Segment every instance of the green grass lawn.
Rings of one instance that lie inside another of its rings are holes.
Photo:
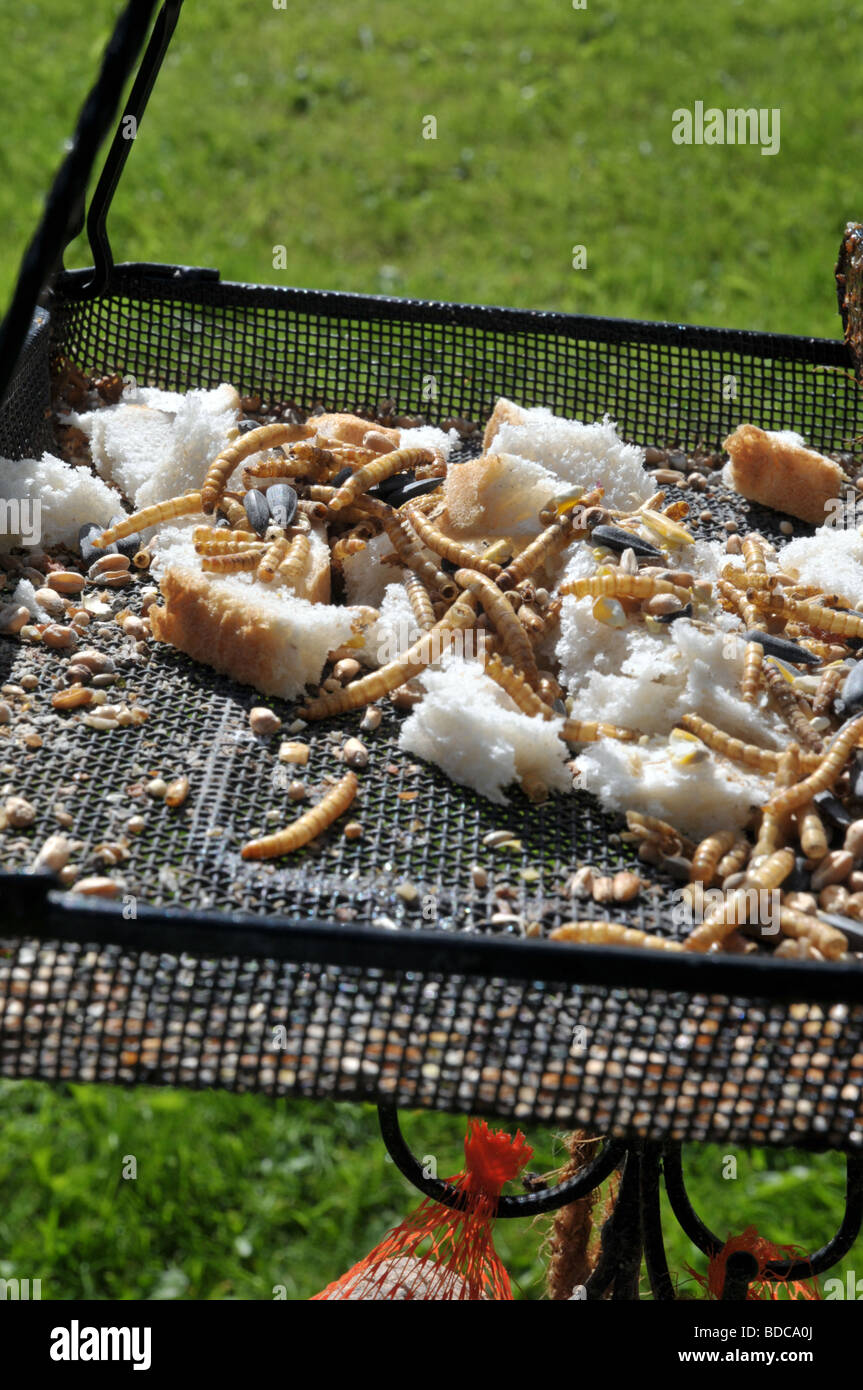
[[[764,0],[759,4],[591,0],[583,12],[563,0],[487,5],[450,0],[413,10],[391,0],[325,7],[189,0],[109,221],[115,256],[217,266],[226,278],[838,336],[831,268],[844,221],[863,215],[860,167],[863,108],[852,0]],[[372,1111],[359,1107],[266,1102],[253,1096],[0,1084],[0,1276],[42,1277],[45,1298],[270,1298],[274,1284],[303,1299],[358,1259],[416,1200],[382,1152]],[[0,146],[0,300],[4,303],[118,4],[99,0],[74,10],[57,0],[31,0],[0,15],[6,53]],[[769,1153],[740,1154],[736,1182],[722,1179],[723,1151],[703,1148],[688,1155],[692,1197],[708,1224],[723,1235],[753,1224],[774,1240],[816,1247],[839,1225],[843,1163],[835,1157]],[[672,111],[700,100],[707,106],[781,109],[781,151],[767,158],[757,148],[677,147],[671,141]],[[541,1296],[543,1224],[501,1223],[498,1241],[522,1297]],[[462,1120],[420,1115],[409,1122],[414,1148],[438,1156],[442,1173],[459,1168]],[[703,1263],[671,1224],[668,1251],[673,1270]],[[532,1133],[539,1169],[561,1160],[555,1136]],[[573,245],[587,247],[587,269],[572,269]],[[120,1176],[126,1154],[137,1157],[137,1180]],[[287,247],[287,271],[272,268],[276,246]],[[863,1271],[860,1243],[842,1267]],[[68,263],[87,264],[87,248],[78,244]],[[437,122],[437,139],[422,138],[428,116]]]
[[[131,1093],[112,1088],[0,1083],[0,1277],[42,1278],[42,1298],[272,1298],[274,1286],[284,1285],[289,1298],[307,1298],[368,1252],[420,1199],[384,1154],[372,1108],[352,1105],[273,1103],[257,1097],[144,1089]],[[841,1220],[844,1165],[836,1156],[694,1147],[685,1152],[689,1192],[701,1217],[722,1237],[754,1223],[767,1238],[817,1249]],[[510,1272],[516,1297],[541,1298],[545,1271],[539,1252],[550,1218],[499,1222],[495,1242]],[[461,1168],[464,1121],[455,1117],[421,1114],[405,1117],[404,1131],[416,1154],[435,1157],[441,1176]],[[685,1266],[703,1271],[706,1265],[666,1213],[666,1234],[670,1268],[681,1278],[681,1290],[698,1292]],[[561,1138],[547,1131],[529,1131],[535,1150],[532,1171],[543,1171],[562,1162]],[[736,1180],[722,1178],[728,1153],[738,1158]],[[137,1179],[122,1177],[129,1154],[136,1159]],[[840,1267],[860,1271],[860,1247]]]

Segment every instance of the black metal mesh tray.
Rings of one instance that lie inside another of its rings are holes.
[[[373,1099],[569,1124],[612,1134],[855,1148],[863,1144],[863,973],[859,968],[757,959],[703,960],[526,940],[491,922],[495,889],[507,883],[513,912],[550,928],[573,915],[559,889],[576,861],[614,869],[634,862],[615,821],[583,793],[532,806],[515,791],[509,807],[497,807],[399,753],[395,711],[372,737],[360,808],[366,836],[355,843],[334,832],[283,866],[244,864],[237,847],[285,798],[274,784],[272,754],[241,734],[255,693],[158,647],[145,668],[149,722],[105,737],[72,722],[35,754],[9,741],[0,748],[0,771],[41,805],[61,799],[75,819],[71,833],[93,847],[130,808],[123,789],[149,768],[186,770],[193,788],[182,816],[155,810],[124,871],[129,897],[119,904],[96,904],[50,892],[46,881],[22,873],[34,853],[25,832],[4,835],[8,939],[0,961],[0,1073],[15,1076],[205,1085],[309,1096]],[[51,303],[52,349],[94,375],[131,374],[141,383],[179,390],[228,382],[271,403],[372,412],[387,397],[403,412],[484,422],[499,394],[590,420],[609,411],[625,438],[645,443],[716,447],[740,418],[801,431],[817,448],[846,449],[860,430],[861,407],[841,342],[225,284],[211,270],[121,265],[97,295],[85,270],[60,276]],[[19,437],[31,388],[30,438],[13,440],[25,454],[35,446],[45,365],[25,361],[13,386]],[[669,930],[670,882],[657,877],[652,893],[611,915],[627,924]],[[312,780],[336,768],[335,747],[351,718],[310,727]],[[717,531],[731,517],[776,534],[778,519],[729,497],[709,504]],[[487,832],[504,826],[523,842],[520,853],[502,859],[481,846]],[[492,871],[489,889],[473,888],[470,867],[479,860]],[[3,680],[15,679],[15,646],[3,645]],[[418,890],[412,906],[394,890],[406,880]]]

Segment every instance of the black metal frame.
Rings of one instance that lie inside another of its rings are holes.
[[[602,1228],[599,1258],[583,1290],[589,1302],[611,1295],[612,1301],[630,1301],[639,1297],[639,1276],[643,1257],[653,1299],[668,1302],[676,1297],[664,1249],[660,1210],[660,1182],[662,1178],[676,1220],[690,1240],[708,1259],[718,1255],[725,1242],[707,1228],[693,1209],[684,1184],[681,1144],[628,1144],[610,1140],[585,1167],[556,1186],[523,1194],[502,1196],[496,1212],[499,1220],[550,1213],[598,1188],[616,1170],[622,1175],[613,1212]],[[841,1224],[834,1236],[813,1254],[792,1260],[775,1260],[768,1263],[761,1277],[772,1282],[806,1280],[825,1273],[849,1252],[863,1225],[863,1157],[846,1155],[846,1204]],[[400,1172],[424,1195],[451,1209],[464,1201],[457,1188],[440,1179],[428,1177],[402,1135],[396,1106],[388,1104],[377,1107],[381,1132],[387,1151]],[[742,1251],[728,1257],[722,1300],[745,1300],[758,1266],[753,1256]]]

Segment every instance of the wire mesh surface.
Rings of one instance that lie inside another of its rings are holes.
[[[0,458],[41,457],[43,451],[52,447],[50,360],[50,325],[48,313],[40,308],[35,314],[15,375],[0,407]]]
[[[863,1144],[863,971],[849,965],[846,1003],[782,1003],[618,987],[611,948],[606,983],[575,987],[410,971],[369,971],[356,959],[334,967],[245,957],[239,927],[232,959],[185,958],[180,919],[174,954],[44,943],[12,942],[0,965],[0,1068],[3,1074],[177,1084],[373,1099],[577,1125],[615,1134],[846,1147]],[[163,646],[136,656],[116,631],[116,658],[122,681],[151,712],[146,724],[100,735],[33,697],[30,719],[43,745],[35,754],[19,739],[0,743],[0,774],[40,806],[62,806],[86,858],[119,833],[152,775],[189,775],[190,795],[180,813],[148,802],[147,824],[121,871],[129,904],[354,924],[400,933],[515,935],[527,921],[544,932],[575,915],[564,885],[572,869],[586,861],[606,871],[642,865],[618,836],[622,824],[581,793],[533,806],[518,791],[500,808],[397,749],[401,716],[388,708],[374,737],[356,813],[366,831],[356,842],[333,830],[284,864],[244,863],[238,849],[248,837],[284,822],[283,770],[270,744],[250,734],[246,713],[260,697]],[[228,382],[275,405],[374,410],[387,398],[402,412],[483,423],[499,394],[587,419],[609,411],[624,437],[642,443],[716,446],[741,418],[800,431],[819,448],[845,449],[860,430],[860,406],[840,343],[269,290],[120,271],[115,294],[78,300],[72,275],[51,310],[56,348],[93,375],[132,374],[141,383],[177,389]],[[660,872],[635,904],[588,905],[578,912],[669,933],[674,882]],[[336,749],[360,721],[357,714],[309,727],[308,785],[340,770]],[[730,517],[780,539],[775,516],[719,493],[709,501],[714,535]],[[42,664],[46,690],[63,660],[49,651],[0,646],[3,681],[17,681],[21,662]],[[4,867],[26,869],[37,843],[34,832],[3,834]],[[509,830],[521,847],[495,853],[483,839],[499,828]],[[477,862],[488,868],[488,885],[477,887],[471,870]],[[289,723],[292,706],[269,702]]]

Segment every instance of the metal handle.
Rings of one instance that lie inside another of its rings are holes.
[[[183,0],[165,0],[158,15],[121,119],[116,130],[100,177],[93,193],[87,218],[87,233],[93,257],[94,274],[84,289],[94,296],[101,294],[107,286],[114,264],[106,228],[107,215],[139,125],[178,21]],[[131,119],[134,123],[131,134],[128,123]]]
[[[53,180],[39,224],[23,258],[13,298],[0,328],[0,403],[4,399],[37,306],[61,264],[64,251],[84,225],[84,209],[87,185],[99,150],[110,129],[125,87],[148,30],[157,0],[128,0],[105,50],[98,78],[83,104],[69,151]],[[104,212],[107,208],[124,160],[119,161],[113,185],[105,178]],[[145,104],[150,88],[143,83],[139,94]],[[166,0],[166,8],[174,8],[183,0]],[[99,222],[98,207],[95,222]]]

